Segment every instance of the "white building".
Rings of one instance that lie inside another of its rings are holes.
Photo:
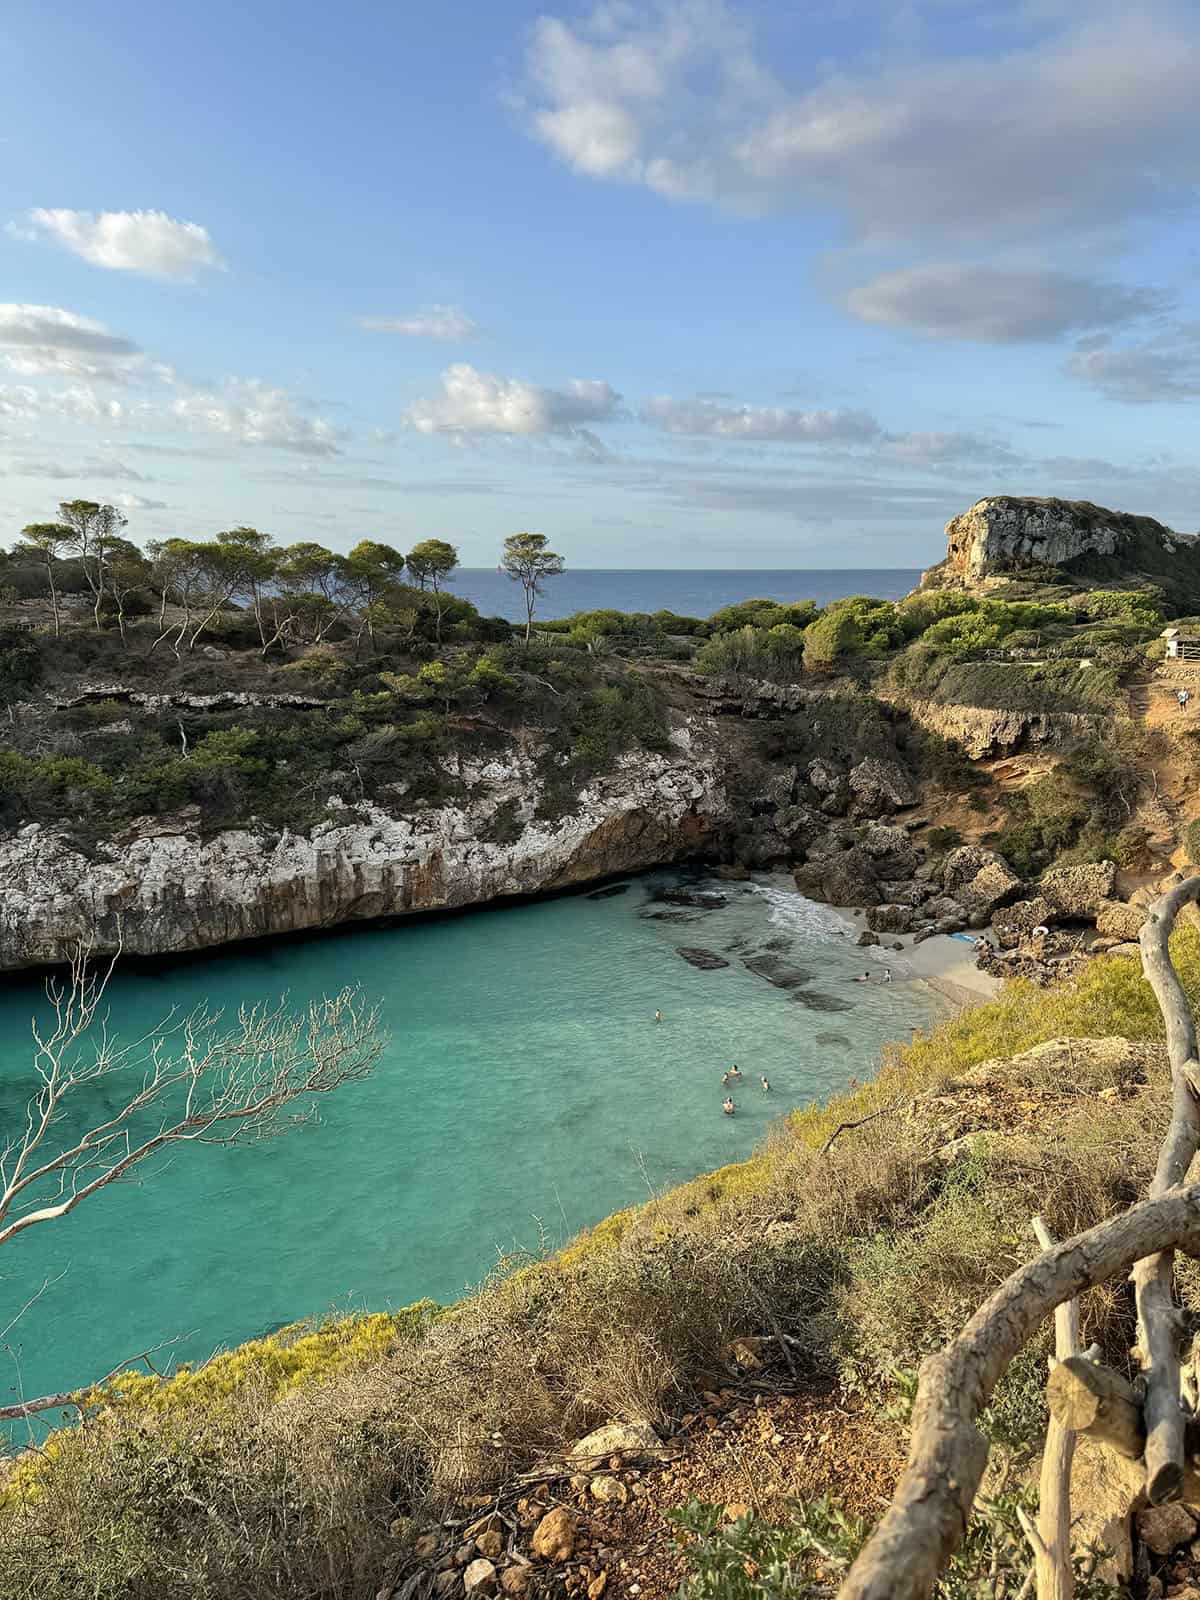
[[[1161,636],[1166,642],[1166,659],[1171,660],[1200,662],[1200,626],[1189,626],[1179,627],[1171,626],[1163,630]]]

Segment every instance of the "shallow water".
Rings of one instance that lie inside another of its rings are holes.
[[[127,1037],[146,1032],[173,1006],[185,1012],[202,1001],[231,1008],[286,991],[297,1003],[353,982],[381,1003],[391,1042],[373,1076],[322,1100],[320,1124],[250,1148],[177,1149],[169,1167],[99,1193],[68,1218],[31,1229],[3,1250],[0,1328],[45,1279],[51,1282],[0,1351],[0,1394],[7,1400],[82,1384],[158,1341],[183,1335],[170,1360],[191,1359],[311,1313],[456,1297],[508,1250],[554,1242],[651,1192],[747,1155],[787,1107],[823,1097],[872,1071],[880,1046],[929,1020],[930,1000],[920,987],[852,984],[853,973],[881,969],[880,952],[856,950],[840,918],[773,882],[727,883],[661,874],[631,881],[623,893],[569,898],[272,946],[117,977],[109,990],[112,1027]],[[0,1127],[12,1128],[33,1088],[27,1037],[42,992],[33,986],[0,990]],[[701,910],[654,900],[655,893],[681,886],[724,899],[719,909]],[[721,1072],[736,1060],[745,1073],[733,1119],[721,1114]],[[700,971],[677,955],[677,946],[702,947],[731,965]],[[797,967],[812,977],[797,989],[776,987],[761,972],[788,979]],[[85,1112],[118,1104],[115,1091],[90,1090]]]

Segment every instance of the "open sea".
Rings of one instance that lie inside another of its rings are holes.
[[[285,993],[297,1004],[352,983],[380,1002],[390,1041],[373,1076],[323,1099],[320,1123],[247,1148],[188,1147],[91,1198],[67,1218],[29,1229],[5,1247],[0,1265],[0,1331],[33,1295],[38,1298],[0,1342],[0,1394],[5,1402],[83,1384],[162,1340],[175,1339],[168,1366],[312,1314],[456,1298],[509,1251],[555,1245],[616,1209],[750,1153],[788,1107],[820,1099],[873,1071],[881,1047],[929,1021],[932,1001],[920,985],[852,983],[852,976],[887,959],[853,946],[846,923],[775,877],[742,884],[686,879],[687,885],[722,897],[716,909],[680,908],[655,897],[685,880],[663,873],[632,879],[621,892],[574,896],[271,945],[118,974],[109,989],[110,1030],[129,1040],[202,1003],[229,1009]],[[47,1009],[39,984],[0,987],[0,1128],[20,1126],[34,1083],[29,1021]],[[105,1081],[81,1091],[60,1136],[118,1107],[125,1084]],[[759,956],[789,965],[797,986],[782,989],[743,964]],[[733,1118],[722,1115],[721,1072],[737,1061],[744,1073]],[[700,971],[676,953],[680,946],[706,948],[729,965]]]
[[[922,569],[739,570],[610,570],[569,568],[563,575],[547,581],[535,615],[552,620],[584,610],[609,609],[647,613],[662,609],[703,618],[726,605],[754,598],[768,598],[783,602],[810,599],[823,606],[836,599],[861,594],[883,599],[898,599],[917,586]],[[521,587],[496,569],[462,568],[456,574],[452,590],[473,602],[482,614],[523,621],[524,609]]]

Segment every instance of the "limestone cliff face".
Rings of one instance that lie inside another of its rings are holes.
[[[1158,540],[1168,555],[1191,541],[1152,519],[1116,512],[1084,502],[1002,496],[983,498],[946,525],[948,552],[945,566],[932,571],[972,585],[992,575],[1009,574],[1033,563],[1062,567],[1087,555],[1118,556],[1136,533]]]
[[[1081,737],[1098,735],[1111,725],[1111,719],[1100,714],[1000,709],[917,700],[905,702],[904,709],[914,722],[930,731],[959,744],[970,758],[979,759],[1008,754],[1024,748],[1063,745]]]
[[[203,839],[186,820],[152,819],[86,857],[55,832],[32,824],[0,842],[0,968],[12,969],[69,959],[74,942],[86,937],[100,953],[121,946],[136,954],[172,954],[240,940],[329,927],[353,921],[472,906],[500,898],[563,888],[684,858],[719,832],[728,820],[723,763],[716,749],[682,728],[669,755],[638,753],[581,791],[576,814],[548,822],[533,819],[539,793],[532,759],[525,756],[462,770],[472,800],[427,811],[362,807],[305,835],[270,835],[243,828]]]

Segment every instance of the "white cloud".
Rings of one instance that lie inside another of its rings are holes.
[[[446,367],[441,376],[443,393],[438,397],[418,401],[405,412],[405,422],[423,434],[448,433],[462,436],[488,434],[525,436],[560,435],[576,437],[595,445],[585,424],[615,419],[620,413],[621,397],[606,381],[573,379],[560,391],[515,378],[484,373],[467,364],[459,363]]]
[[[575,170],[592,177],[638,184],[676,200],[703,200],[736,210],[763,211],[818,206],[844,218],[858,242],[975,238],[1061,237],[1069,229],[1116,226],[1191,195],[1200,129],[1200,37],[1165,1],[1138,8],[1068,6],[1055,16],[1026,19],[1028,40],[1001,55],[973,53],[879,67],[886,50],[835,68],[814,59],[813,82],[789,86],[763,64],[748,31],[721,0],[655,0],[642,6],[603,4],[580,24],[544,15],[533,29],[523,113],[529,131]],[[797,12],[797,54],[805,60],[803,12]],[[814,26],[813,51],[826,49],[829,36]]]
[[[153,481],[121,461],[98,459],[93,458],[80,463],[65,464],[57,461],[25,460],[15,464],[12,469],[16,475],[59,480],[76,479],[91,479],[142,483]]]
[[[115,496],[115,503],[123,509],[128,511],[161,510],[167,508],[167,502],[155,499],[147,498],[135,493],[123,493]]]
[[[1164,309],[1164,297],[1152,290],[1090,280],[1042,268],[1000,267],[962,262],[935,262],[884,272],[845,293],[843,303],[857,317],[870,323],[911,329],[934,337],[992,343],[1053,340],[1074,329],[1113,327]]]
[[[1130,404],[1186,401],[1200,398],[1200,323],[1173,323],[1139,344],[1114,347],[1109,336],[1099,335],[1080,341],[1066,363],[1067,374],[1100,391],[1107,398]]]
[[[220,390],[197,388],[175,400],[170,407],[170,414],[184,423],[201,427],[243,445],[271,447],[308,455],[338,455],[347,432],[322,416],[307,414],[289,391],[269,385],[257,379],[229,378]]]
[[[653,398],[642,410],[643,420],[673,435],[731,440],[812,443],[860,444],[879,438],[882,431],[878,422],[866,412],[855,410],[804,410],[748,405],[729,406],[707,399],[678,399],[665,395]]]
[[[132,411],[119,401],[101,396],[91,385],[81,383],[62,390],[46,391],[27,385],[0,385],[0,418],[23,422],[36,422],[49,418],[100,424],[120,424],[129,418]]]
[[[434,304],[402,317],[360,317],[357,324],[366,331],[386,333],[411,337],[422,337],[445,341],[459,341],[471,338],[478,332],[478,325],[460,306]]]
[[[223,270],[225,265],[206,228],[197,223],[180,221],[158,210],[98,213],[60,208],[34,208],[20,224],[9,224],[9,231],[17,237],[54,242],[92,264],[108,269],[130,271],[154,278],[189,281],[204,269]]]

